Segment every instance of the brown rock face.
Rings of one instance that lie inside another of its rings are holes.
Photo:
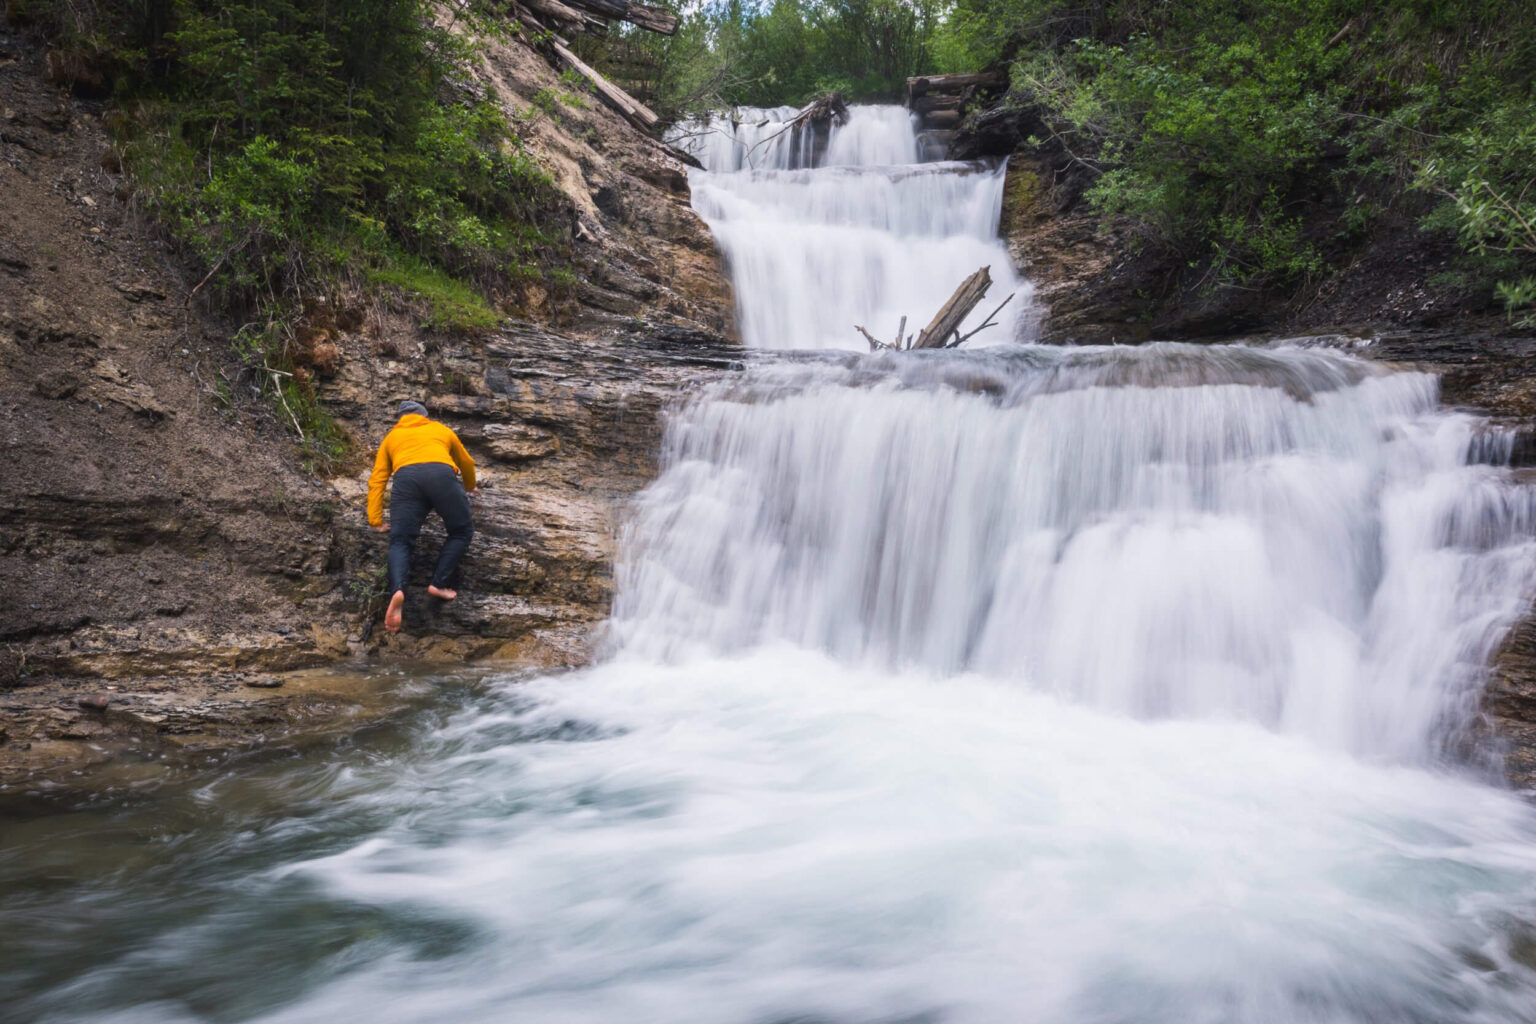
[[[579,341],[527,323],[448,351],[481,393],[427,396],[430,414],[453,427],[476,461],[480,492],[472,502],[477,532],[462,566],[460,597],[447,603],[423,593],[443,532],[434,517],[423,534],[407,599],[405,629],[396,637],[366,636],[394,654],[456,658],[486,658],[516,642],[523,657],[549,665],[584,661],[591,651],[594,628],[606,615],[610,598],[613,533],[626,498],[653,477],[663,409],[687,383],[728,369],[738,350],[722,339],[682,328],[660,329],[637,324]],[[364,575],[382,563],[387,538],[367,532],[362,516],[367,470],[335,481],[342,561]],[[368,374],[349,367],[320,390],[332,407],[359,410],[353,420],[368,437],[381,437],[393,419],[393,405],[371,400],[378,390]]]
[[[1036,302],[1041,311],[1040,340],[1048,342],[1107,343],[1136,343],[1150,338],[1150,322],[1123,236],[1102,231],[1094,217],[1073,204],[1072,190],[1052,185],[1055,174],[1046,163],[1021,152],[1010,158],[1006,174],[1001,229],[1016,268],[1036,286]]]
[[[1536,614],[1532,614],[1514,629],[1496,657],[1483,708],[1493,721],[1495,733],[1502,745],[1505,772],[1511,783],[1520,788],[1536,791]]]
[[[518,132],[573,207],[572,233],[578,258],[576,296],[580,308],[566,328],[582,336],[601,332],[612,316],[658,318],[718,334],[731,335],[733,300],[718,250],[707,228],[690,209],[686,168],[663,148],[604,106],[600,98],[563,79],[544,57],[520,41],[484,40],[486,86],[518,125]]]
[[[625,500],[653,474],[663,408],[683,385],[731,365],[731,298],[711,236],[690,210],[683,166],[591,97],[548,113],[530,101],[538,90],[571,90],[545,61],[519,41],[487,45],[487,84],[572,202],[575,306],[527,294],[525,306],[559,318],[559,328],[522,322],[482,337],[424,332],[413,312],[366,296],[307,309],[291,356],[354,445],[346,473],[325,481],[306,469],[281,410],[254,393],[229,344],[237,326],[184,301],[201,272],[182,274],[164,250],[125,215],[120,163],[104,160],[103,105],[59,96],[40,52],[0,66],[0,429],[10,457],[0,475],[0,696],[0,792],[31,779],[67,779],[83,763],[129,751],[206,752],[262,742],[341,717],[353,725],[392,706],[369,677],[309,671],[351,659],[513,659],[541,665],[574,664],[589,658],[610,598],[613,534]],[[482,491],[473,504],[477,528],[454,603],[427,598],[423,588],[443,533],[434,516],[419,545],[402,634],[379,631],[386,538],[368,531],[362,506],[373,453],[401,398],[418,399],[461,436],[481,470]],[[110,708],[86,719],[76,700],[82,691],[108,697]]]

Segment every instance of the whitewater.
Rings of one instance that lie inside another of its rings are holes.
[[[1029,343],[1040,313],[997,236],[1003,165],[920,162],[910,120],[898,107],[855,108],[822,147],[782,126],[793,111],[749,111],[679,135],[707,167],[692,174],[694,204],[720,240],[737,294],[744,368],[699,385],[670,413],[657,480],[635,499],[621,530],[606,654],[595,667],[553,676],[474,671],[399,677],[411,714],[327,758],[260,761],[190,787],[174,815],[121,807],[16,826],[0,882],[34,887],[1,910],[0,971],[9,1019],[35,1021],[281,1021],[803,1024],[1498,1024],[1536,1020],[1536,813],[1503,785],[1477,709],[1493,651],[1536,594],[1536,494],[1506,467],[1512,439],[1479,417],[1442,407],[1436,377],[1309,345],[1052,347]],[[959,351],[869,354],[853,324],[892,334],[901,314],[922,320],[980,265],[1013,300],[1002,323]]]

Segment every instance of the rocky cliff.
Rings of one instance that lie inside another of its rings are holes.
[[[292,672],[346,661],[507,658],[544,666],[588,658],[609,602],[612,528],[623,500],[648,479],[658,445],[659,413],[679,386],[730,361],[731,299],[711,237],[689,208],[685,168],[666,150],[563,80],[540,54],[517,39],[487,42],[481,87],[507,112],[568,201],[574,281],[561,296],[524,284],[515,320],[489,335],[450,335],[421,328],[410,301],[359,297],[345,308],[313,307],[307,321],[326,354],[317,366],[320,396],[354,444],[345,473],[324,479],[305,469],[281,410],[256,395],[230,344],[239,327],[192,293],[199,274],[180,264],[135,213],[131,187],[112,158],[104,101],[81,98],[52,81],[40,46],[0,34],[0,391],[8,456],[0,493],[0,793],[49,786],[90,764],[127,753],[175,760],[248,745],[328,722],[388,712],[358,675]],[[458,431],[484,473],[461,599],[451,604],[413,600],[400,636],[375,631],[385,538],[368,532],[361,507],[373,449],[402,397],[417,398]]]

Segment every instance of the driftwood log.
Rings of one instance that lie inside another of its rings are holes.
[[[589,32],[602,35],[611,21],[627,21],[651,31],[666,35],[674,35],[677,28],[677,16],[670,11],[625,0],[518,0],[519,5],[528,12],[571,32]]]
[[[905,105],[916,115],[919,129],[924,133],[933,133],[930,138],[939,145],[939,153],[943,154],[952,138],[948,133],[960,128],[966,110],[980,97],[998,92],[1007,86],[1008,78],[1005,72],[993,71],[976,73],[912,77],[906,81]]]
[[[525,9],[518,14],[518,20],[531,31],[546,39],[546,44],[558,58],[588,79],[599,96],[640,130],[649,142],[683,164],[702,169],[702,163],[694,156],[652,135],[650,131],[659,121],[658,116],[646,106],[609,81],[570,51],[569,41],[553,33]],[[549,6],[552,11],[557,7],[569,12],[574,11],[559,0],[529,0],[529,8],[536,3]]]
[[[879,340],[860,324],[855,327],[869,343],[871,350],[905,350],[935,348],[954,348],[988,327],[997,326],[994,318],[1014,297],[1012,292],[986,317],[981,325],[963,335],[958,331],[966,318],[985,296],[991,284],[990,267],[984,266],[963,281],[926,327],[913,336],[904,336],[908,317],[902,316],[894,342],[888,343]]]
[[[840,92],[834,92],[814,100],[801,110],[777,131],[754,144],[747,154],[747,161],[750,165],[753,151],[765,146],[787,133],[792,133],[803,127],[815,125],[828,129],[832,124],[841,125],[846,124],[849,115],[847,106]]]

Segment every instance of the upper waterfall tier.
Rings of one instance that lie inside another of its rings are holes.
[[[760,348],[868,350],[855,324],[891,341],[904,316],[908,335],[923,327],[964,279],[984,265],[991,269],[994,288],[962,329],[971,330],[1010,293],[1016,296],[980,343],[1019,340],[1033,321],[1030,285],[1018,276],[998,235],[1004,180],[1003,166],[966,163],[919,164],[913,118],[903,107],[853,106],[845,124],[831,126],[824,148],[819,152],[810,129],[787,127],[795,109],[747,110],[678,126],[673,141],[697,155],[708,169],[690,174],[694,208],[709,224],[724,252],[735,289],[740,330],[747,345]]]
[[[809,125],[791,128],[789,123],[799,111],[788,106],[772,108],[737,108],[730,114],[721,113],[680,123],[668,136],[676,145],[697,157],[708,171],[722,173],[744,170],[790,170],[821,166],[875,166],[913,164],[919,159],[913,119],[905,108],[894,106],[851,106],[847,123],[830,127],[825,151],[817,161],[814,132]]]

